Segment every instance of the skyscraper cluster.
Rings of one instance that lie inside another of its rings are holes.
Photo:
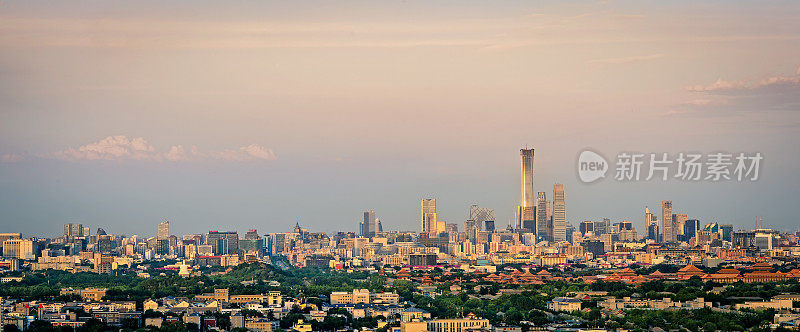
[[[516,229],[535,234],[536,240],[559,242],[568,240],[567,236],[565,193],[563,184],[553,184],[553,202],[548,202],[545,192],[534,192],[534,149],[520,149],[521,169],[521,191],[520,204],[517,211]]]

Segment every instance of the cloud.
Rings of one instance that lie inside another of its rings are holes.
[[[166,152],[160,152],[141,137],[132,138],[122,135],[117,136],[109,136],[101,140],[77,147],[40,155],[38,157],[70,161],[95,161],[100,160],[115,161],[134,160],[160,162],[183,162],[207,160],[218,160],[242,162],[247,161],[256,161],[275,160],[276,156],[273,150],[257,144],[249,144],[236,149],[230,149],[219,151],[201,152],[195,145],[188,150],[182,145],[171,146]],[[2,155],[2,161],[20,161],[20,157],[14,154]]]
[[[65,150],[56,152],[50,155],[58,159],[69,160],[123,160],[127,159],[132,160],[161,160],[161,155],[155,152],[155,148],[147,143],[145,139],[141,137],[130,139],[125,136],[119,135],[117,136],[109,136],[99,141],[91,143],[75,148],[69,148]]]
[[[696,110],[711,111],[715,110],[724,111],[800,111],[800,67],[793,75],[777,75],[767,76],[759,80],[731,80],[719,78],[711,84],[688,86],[684,89],[692,93],[703,94],[703,98],[684,103],[682,105]]]
[[[1,156],[0,157],[0,162],[7,163],[13,163],[22,161],[26,159],[27,159],[27,155],[20,154],[14,153],[8,153]]]
[[[749,94],[761,92],[782,91],[787,89],[791,90],[800,88],[800,66],[794,76],[769,76],[757,81],[731,80],[725,80],[719,77],[715,83],[707,85],[700,85],[690,86],[686,88],[688,91],[697,92],[702,92],[718,94],[727,94],[734,93]]]
[[[652,54],[648,55],[632,56],[626,57],[612,58],[591,60],[586,63],[593,64],[623,64],[639,62],[656,59],[662,58],[666,55],[662,54]]]
[[[185,161],[189,159],[189,156],[187,155],[185,150],[182,145],[178,145],[176,146],[172,146],[170,149],[164,156],[167,160],[172,161]]]
[[[234,161],[272,160],[275,159],[275,155],[272,149],[270,149],[254,144],[249,144],[251,145],[244,146],[237,149],[231,149],[219,152],[214,152],[209,154],[210,158]]]

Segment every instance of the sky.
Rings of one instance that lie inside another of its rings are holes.
[[[437,198],[439,218],[462,226],[471,204],[495,209],[499,226],[513,221],[520,194],[520,147],[535,148],[535,189],[552,197],[553,183],[565,184],[567,220],[575,226],[582,220],[631,220],[642,234],[645,206],[659,214],[661,200],[672,200],[675,211],[706,222],[732,223],[738,228],[752,228],[757,217],[778,230],[797,230],[796,207],[800,184],[800,3],[793,1],[576,1],[290,1],[286,2],[212,1],[1,1],[0,6],[0,232],[21,232],[26,236],[57,236],[66,222],[77,222],[115,234],[153,235],[160,220],[170,220],[173,234],[257,228],[260,233],[289,231],[297,221],[312,231],[356,231],[364,210],[375,210],[386,230],[419,230],[420,198]],[[590,185],[578,181],[576,157],[587,148],[611,160],[621,152],[658,153],[762,153],[763,159],[757,181],[615,181],[612,175]]]

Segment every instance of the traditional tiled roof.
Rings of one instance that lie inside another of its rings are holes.
[[[720,269],[720,270],[715,273],[717,274],[739,274],[740,272],[739,270],[731,268],[727,268],[725,269]]]
[[[692,273],[701,272],[703,271],[693,265],[687,265],[679,270],[678,273]]]

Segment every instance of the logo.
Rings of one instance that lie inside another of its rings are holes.
[[[586,150],[581,152],[578,159],[578,174],[581,181],[585,183],[590,183],[602,178],[604,178],[609,167],[608,162],[600,155],[592,151]]]

